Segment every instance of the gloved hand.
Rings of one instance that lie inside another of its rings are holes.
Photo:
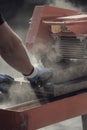
[[[8,92],[8,90],[4,85],[0,84],[0,92],[4,93],[2,94],[7,94]]]
[[[26,77],[30,82],[33,87],[40,87],[46,84],[50,78],[51,78],[53,73],[52,74],[52,69],[47,68],[43,68],[38,67],[34,68],[34,72],[29,76]]]
[[[12,83],[14,80],[15,79],[10,76],[5,74],[0,74],[0,83],[4,82],[7,83]]]
[[[3,93],[7,93],[8,91],[8,90],[7,86],[11,86],[10,85],[14,80],[11,76],[4,74],[0,74],[0,91]]]

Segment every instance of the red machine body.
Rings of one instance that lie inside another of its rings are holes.
[[[82,59],[87,59],[87,24],[87,14],[71,10],[48,6],[36,6],[32,18],[30,22],[30,26],[27,34],[26,41],[26,45],[30,52],[34,54],[39,54],[42,61],[46,63],[46,64],[43,65],[50,66],[53,61],[53,64],[58,63],[57,65],[63,66],[59,69],[57,68],[57,72],[59,72],[59,74],[56,78],[58,83],[53,86],[44,87],[33,90],[34,94],[42,94],[42,98],[38,99],[37,98],[31,101],[25,102],[26,103],[16,104],[14,105],[4,109],[0,109],[0,130],[35,130],[46,126],[55,123],[81,115],[86,119],[84,120],[83,121],[83,126],[84,130],[87,130],[87,122],[86,124],[87,118],[87,105],[87,63]],[[28,86],[28,88],[30,84],[26,82],[14,82],[14,85],[23,87]],[[51,59],[49,54],[53,55],[53,51],[54,52],[55,58]],[[49,64],[47,64],[46,61],[49,61]],[[73,70],[73,73],[71,73],[71,70]],[[79,73],[75,72],[79,70]],[[59,83],[61,79],[62,83]],[[32,91],[30,91],[30,92],[32,96]],[[43,58],[43,54],[44,56],[46,58]],[[61,54],[60,52],[61,49]],[[57,58],[57,63],[56,61]],[[64,61],[69,61],[67,62]]]
[[[47,66],[50,67],[60,62],[65,60],[80,59],[87,59],[86,48],[87,50],[87,13],[84,13],[72,10],[59,8],[50,6],[36,6],[36,7],[32,16],[32,18],[30,22],[29,30],[27,34],[26,41],[26,45],[29,50],[29,52],[33,53],[38,58],[36,59],[40,59],[43,65],[47,67]]]
[[[27,47],[31,50],[28,51],[35,52],[35,46],[40,46],[38,45],[42,44],[47,46],[48,43],[52,42],[52,38],[51,34],[57,34],[57,36],[61,36],[64,35],[64,36],[68,35],[72,36],[74,34],[76,36],[87,36],[87,13],[82,13],[77,11],[65,9],[55,7],[47,6],[37,6],[34,11],[32,17],[31,21],[30,22],[29,30],[27,35],[26,42]],[[38,47],[36,47],[39,49],[42,49]]]

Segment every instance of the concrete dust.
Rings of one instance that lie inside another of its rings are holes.
[[[76,7],[72,4],[70,4],[72,3],[66,0],[51,0],[51,3],[50,0],[49,1],[49,4],[57,7],[64,8],[68,9],[81,11],[82,9],[81,5],[79,8]]]
[[[25,80],[23,83],[23,79],[21,82],[21,79],[17,79],[19,80],[13,82],[11,85],[11,86],[8,87],[8,94],[7,95],[3,95],[3,99],[1,103],[0,104],[0,108],[5,108],[19,104],[24,102],[29,101],[36,100],[37,98],[29,82],[25,82]]]
[[[16,84],[12,85],[12,87],[10,87],[9,92],[9,98],[7,97],[9,100],[5,99],[3,103],[1,101],[0,106],[0,108],[3,108],[4,109],[13,105],[24,102],[34,100],[32,99],[36,99],[36,95],[35,94],[29,85],[30,84],[26,85],[23,85],[20,81],[20,85]],[[69,130],[67,129],[71,130],[75,129],[76,130],[82,130],[81,120],[78,116],[75,121],[75,119],[74,119],[64,122],[53,125],[40,129],[43,130],[47,130],[45,129],[50,130],[48,129],[53,130],[59,130],[57,129],[64,130]],[[10,66],[1,58],[0,59],[0,72],[3,73],[8,74],[13,77],[16,78],[22,77],[22,75],[18,72],[15,70]],[[58,7],[62,7],[66,8],[64,7],[71,9],[80,10],[82,10],[74,7],[69,3],[66,3],[65,0],[53,0],[53,3],[50,5],[54,5]],[[23,26],[21,27],[23,28],[15,28],[15,32],[23,38],[21,39],[25,39],[26,33],[28,28],[27,28]],[[55,77],[59,76],[59,79],[57,77],[57,80],[60,80],[64,79],[68,77],[66,77],[66,72],[65,75],[62,72],[61,75],[59,69],[60,71],[61,66],[58,67],[60,68],[56,68],[56,64],[54,67],[55,69],[54,73],[56,72],[59,74],[55,74]],[[29,54],[29,56],[31,60],[31,61],[36,67],[39,63],[40,66],[44,66],[43,63],[43,61],[42,63],[40,59],[38,63],[38,59],[33,55],[33,56]],[[60,74],[62,78],[60,79]],[[70,76],[69,74],[68,78]],[[63,72],[63,70],[61,71]],[[52,61],[52,58],[51,59]],[[71,73],[71,70],[70,71]],[[63,78],[62,77],[63,75]]]

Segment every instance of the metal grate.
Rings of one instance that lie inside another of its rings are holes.
[[[81,42],[81,40],[74,36],[70,37],[72,36],[60,36],[60,40],[57,40],[56,44],[57,42],[58,45],[60,50],[60,54],[61,53],[63,58],[65,59],[69,58],[67,59],[87,59],[87,41],[85,37]]]

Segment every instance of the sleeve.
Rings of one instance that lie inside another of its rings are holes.
[[[0,12],[0,24],[1,26],[4,22],[5,21],[3,16]]]

